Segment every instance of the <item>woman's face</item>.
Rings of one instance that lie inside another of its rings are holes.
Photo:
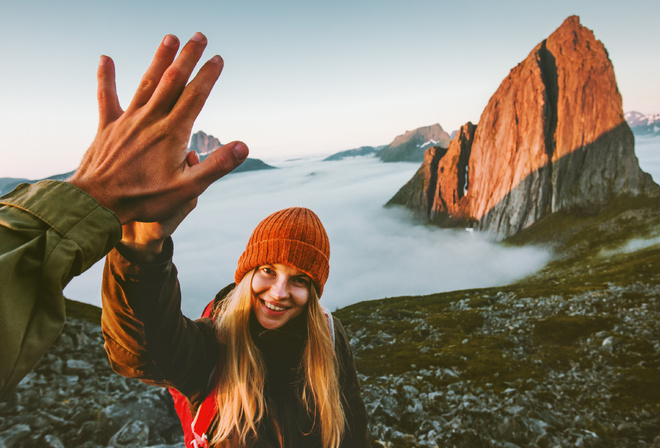
[[[271,329],[279,328],[302,312],[309,299],[309,292],[311,281],[309,276],[295,268],[284,264],[269,264],[256,268],[252,283],[252,291],[257,301],[253,305],[255,314],[258,321],[264,328]]]

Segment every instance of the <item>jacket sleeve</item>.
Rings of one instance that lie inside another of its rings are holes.
[[[103,303],[102,326],[106,350],[113,370],[126,377],[137,378],[147,383],[164,387],[174,387],[193,401],[208,388],[210,377],[220,355],[213,322],[206,318],[193,321],[183,315],[180,308],[181,298],[176,269],[172,262],[172,241],[168,238],[162,256],[153,263],[138,264],[130,262],[128,253],[122,254],[120,247],[112,250],[107,257],[103,275],[102,298]]]
[[[342,448],[360,448],[371,447],[370,435],[367,423],[367,415],[361,392],[351,348],[344,328],[339,319],[333,316],[335,327],[335,345],[338,358],[340,373],[340,386],[342,389],[342,398],[344,405],[348,426],[341,445]]]
[[[65,301],[62,291],[71,279],[86,270],[107,253],[121,239],[121,226],[116,216],[83,191],[66,182],[42,181],[31,185],[22,184],[0,199],[0,396],[4,396],[29,372],[60,332],[65,320]]]

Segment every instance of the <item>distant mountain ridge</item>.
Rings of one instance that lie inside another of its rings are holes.
[[[396,137],[390,144],[378,147],[368,146],[364,146],[354,149],[347,150],[336,153],[323,160],[327,161],[335,161],[350,157],[374,155],[384,162],[422,162],[424,159],[424,154],[427,149],[433,146],[448,147],[451,140],[450,136],[438,123],[428,126],[424,126],[404,133]]]
[[[207,155],[211,153],[216,149],[222,146],[222,144],[219,139],[200,130],[197,132],[191,135],[190,143],[188,151],[195,151],[201,156]]]
[[[404,161],[419,162],[423,161],[425,152],[429,147],[438,146],[446,149],[450,142],[450,135],[437,123],[430,126],[421,127],[411,131],[407,131],[403,134],[396,137],[393,142],[382,149],[379,153],[380,159],[384,162],[393,162]]]
[[[63,181],[69,178],[73,175],[75,171],[71,171],[66,173],[58,174],[41,179],[31,180],[23,178],[0,178],[0,195],[3,195],[13,190],[17,186],[22,183],[28,183],[32,184],[42,180],[56,180]]]
[[[213,136],[205,133],[201,130],[191,136],[191,143],[188,150],[196,150],[200,157],[202,161],[215,150],[222,146],[219,140]],[[74,171],[61,174],[57,174],[46,178],[32,180],[23,178],[0,178],[0,196],[8,193],[21,183],[35,183],[42,180],[65,180],[72,176]],[[276,167],[267,164],[260,159],[248,158],[240,165],[229,174],[250,171],[276,169]]]
[[[370,146],[362,146],[358,148],[342,151],[341,151],[325,158],[323,161],[337,161],[345,159],[345,158],[354,157],[377,156],[378,152],[385,146],[376,147]]]
[[[543,41],[504,79],[484,110],[477,126],[469,123],[462,127],[447,149],[435,147],[428,150],[423,164],[413,178],[389,201],[387,205],[403,205],[424,219],[442,226],[468,226],[491,233],[499,240],[513,235],[551,213],[560,211],[598,213],[615,197],[660,194],[660,187],[654,183],[650,175],[641,170],[634,152],[634,137],[624,117],[621,98],[607,51],[590,30],[581,25],[577,16],[570,16],[559,28]]]
[[[625,112],[625,118],[633,133],[637,135],[652,136],[660,136],[660,113],[646,115],[635,111]]]

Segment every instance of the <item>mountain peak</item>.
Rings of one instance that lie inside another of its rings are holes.
[[[408,161],[414,161],[421,162],[424,158],[424,152],[429,148],[435,146],[446,148],[451,140],[448,133],[437,123],[432,125],[418,128],[411,131],[407,131],[403,134],[398,136],[388,145],[383,148],[379,153],[381,160],[385,162]]]
[[[222,146],[221,141],[211,135],[209,135],[200,130],[191,136],[190,145],[187,151],[196,151],[200,156],[204,156],[210,154],[216,149]]]
[[[623,116],[635,135],[660,135],[660,113],[645,115],[636,111],[629,111]]]
[[[624,118],[621,98],[607,51],[590,30],[581,25],[577,16],[571,16],[508,74],[489,101],[475,130],[470,126],[464,126],[445,151],[428,152],[425,164],[405,188],[422,189],[416,192],[399,192],[389,203],[406,205],[430,221],[443,225],[470,225],[503,238],[513,235],[548,214],[562,210],[595,213],[607,205],[614,196],[658,193],[660,189],[640,168],[634,153],[634,137]],[[414,204],[406,198],[417,198]]]

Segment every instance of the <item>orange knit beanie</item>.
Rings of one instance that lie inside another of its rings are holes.
[[[314,283],[319,297],[321,297],[325,283],[329,274],[329,263],[330,249],[328,236],[318,216],[312,211],[306,208],[292,207],[273,213],[258,224],[251,235],[245,250],[239,259],[237,269],[235,273],[235,280],[238,284],[246,273],[252,269],[267,264],[284,264],[292,266],[308,275]]]

